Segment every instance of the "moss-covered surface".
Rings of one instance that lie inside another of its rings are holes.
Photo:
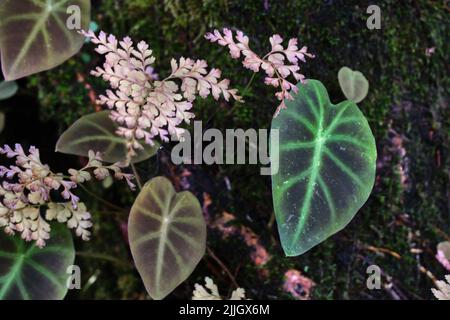
[[[238,217],[234,224],[250,227],[270,253],[271,259],[264,267],[254,266],[248,247],[240,236],[231,236],[226,239],[215,229],[209,230],[208,245],[235,276],[237,284],[247,289],[249,298],[293,298],[283,290],[284,272],[296,268],[316,283],[311,297],[319,299],[378,298],[431,298],[432,280],[422,271],[426,269],[441,279],[446,271],[434,258],[437,243],[448,237],[450,228],[448,170],[448,40],[449,9],[441,1],[377,1],[382,13],[382,30],[366,29],[368,1],[179,0],[169,1],[145,0],[96,0],[93,19],[104,31],[149,42],[156,57],[156,71],[162,76],[169,72],[171,58],[181,56],[205,59],[221,70],[241,92],[253,74],[230,57],[227,50],[203,39],[203,34],[215,28],[228,27],[240,29],[250,36],[255,52],[265,52],[269,46],[268,37],[275,33],[287,37],[298,37],[301,45],[306,45],[317,56],[301,69],[307,77],[321,80],[327,88],[333,102],[344,100],[337,81],[337,71],[344,65],[364,73],[370,83],[369,95],[359,106],[367,117],[376,138],[379,158],[376,185],[367,203],[344,230],[300,257],[286,258],[282,253],[273,219],[270,178],[259,175],[259,167],[242,165],[173,167],[168,160],[169,145],[153,159],[139,165],[139,173],[146,179],[158,174],[171,177],[175,184],[188,169],[191,189],[202,201],[206,192],[213,200],[207,211],[214,218],[226,210]],[[105,83],[88,75],[90,69],[99,61],[91,45],[86,45],[79,54],[58,68],[20,81],[21,90],[15,98],[1,103],[7,110],[7,126],[2,135],[3,142],[37,144],[44,160],[62,169],[69,164],[77,165],[77,158],[53,154],[53,146],[59,134],[82,115],[95,111],[85,84],[89,83],[98,94],[105,89]],[[70,293],[68,298],[146,298],[145,290],[132,264],[123,229],[127,216],[110,214],[107,208],[93,198],[80,193],[90,206],[95,222],[93,238],[89,243],[77,242],[77,262],[82,266],[84,289]],[[216,102],[211,99],[195,101],[195,117],[214,128],[268,128],[276,105],[273,88],[265,87],[262,74],[256,76],[247,92],[246,103],[237,105],[234,114],[226,114],[232,105]],[[203,276],[213,276],[224,294],[233,284],[211,255],[207,255],[190,278],[173,293],[169,298],[189,298],[195,282],[202,282]],[[90,189],[127,210],[136,196],[118,183],[107,191],[92,183]],[[366,286],[366,267],[375,263],[383,270],[383,284],[392,284],[381,290],[368,290]],[[425,54],[426,48],[436,47],[431,57]]]

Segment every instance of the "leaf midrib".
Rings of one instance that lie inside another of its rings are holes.
[[[67,2],[67,0],[63,0],[54,4],[52,0],[47,0],[46,5],[42,7],[43,9],[40,16],[37,21],[33,28],[26,39],[10,70],[10,74],[14,74],[17,67],[20,62],[23,58],[28,52],[32,44],[36,39],[37,34],[43,30],[43,26],[50,16],[55,9],[59,8],[62,5]],[[52,10],[50,11],[46,9],[50,2],[54,10]]]
[[[10,74],[14,74],[17,67],[20,62],[27,53],[33,41],[41,30],[43,25],[50,15],[50,12],[44,9],[41,16],[40,17],[37,21],[32,30],[28,36],[25,41],[10,70]]]
[[[323,105],[316,87],[315,85],[314,89],[319,101],[319,120],[316,138],[317,145],[315,147],[313,157],[311,164],[312,168],[309,181],[308,180],[307,190],[303,204],[300,213],[299,221],[296,227],[292,242],[293,243],[297,242],[303,229],[309,215],[309,211],[313,192],[317,184],[320,170],[320,164],[323,152],[327,151],[326,146],[329,135],[338,124],[340,119],[349,106],[345,104],[341,105],[341,109],[332,121],[330,125],[325,129],[323,127],[325,115],[324,114],[324,108],[327,107]],[[329,107],[336,107],[340,105],[334,106],[330,104]],[[326,151],[322,151],[323,148]]]
[[[164,208],[162,208],[162,216],[160,236],[158,247],[157,255],[156,268],[155,281],[158,294],[160,290],[161,275],[163,266],[163,261],[165,253],[165,249],[167,238],[167,231],[170,221],[166,221],[169,219],[169,212],[170,204],[174,195],[172,194],[166,197],[166,200]]]
[[[320,118],[317,135],[317,144],[314,149],[313,159],[311,164],[312,168],[309,181],[308,180],[307,191],[300,213],[299,221],[296,228],[293,239],[294,244],[297,241],[309,215],[309,210],[311,202],[312,194],[316,184],[317,177],[319,173],[320,167],[320,162],[322,155],[322,148],[325,143],[323,136],[322,138],[323,123],[323,119],[322,108]]]
[[[18,273],[19,273],[22,268],[23,264],[24,264],[25,256],[24,254],[19,254],[21,255],[17,255],[17,259],[8,275],[8,277],[0,292],[0,300],[3,300],[7,292],[12,284],[16,278]]]

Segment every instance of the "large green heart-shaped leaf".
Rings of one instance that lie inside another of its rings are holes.
[[[287,256],[300,255],[346,226],[368,198],[374,184],[376,161],[376,150],[375,141],[367,121],[354,102],[348,100],[335,105],[331,104],[325,87],[318,80],[308,80],[305,85],[298,85],[299,91],[294,97],[295,101],[287,101],[287,110],[283,110],[272,122],[272,129],[278,129],[280,137],[279,148],[271,148],[271,159],[274,168],[280,168],[272,178],[273,201],[282,245]],[[280,149],[278,158],[275,154],[276,149]]]
[[[9,98],[15,95],[18,90],[18,86],[16,82],[14,81],[1,81],[0,84],[0,100],[4,100]]]
[[[141,191],[132,207],[129,218],[128,229],[131,251],[137,268],[149,294],[154,299],[163,299],[190,275],[205,253],[206,241],[206,225],[199,202],[193,194],[187,191],[176,193],[170,181],[163,177],[156,177],[149,181]]]
[[[51,238],[47,242],[46,247],[40,249],[33,243],[27,243],[22,240],[20,235],[10,236],[0,232],[0,300],[58,300],[63,299],[68,290],[66,282],[69,276],[66,272],[68,267],[74,264],[75,252],[71,233],[64,225],[58,224],[52,224]]]
[[[338,73],[338,80],[341,88],[346,98],[353,101],[357,103],[361,102],[368,94],[369,85],[368,81],[362,73],[358,71],[354,71],[347,67],[342,67]]]
[[[84,37],[77,33],[76,27],[87,30],[90,20],[90,0],[1,0],[0,5],[0,48],[3,74],[6,80],[13,80],[56,67],[78,52],[84,41]]]
[[[84,116],[79,119],[61,135],[56,145],[56,151],[63,153],[82,156],[88,156],[89,149],[101,153],[104,161],[112,163],[118,162],[126,160],[127,149],[126,144],[126,140],[116,134],[117,124],[109,118],[110,111],[105,110]],[[136,156],[132,158],[132,163],[137,163],[145,160],[155,155],[160,146],[157,142],[153,146],[143,143],[144,149],[138,151]]]

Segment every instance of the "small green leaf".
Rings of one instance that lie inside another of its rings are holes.
[[[271,147],[271,158],[274,168],[280,168],[272,178],[272,190],[274,207],[283,249],[288,256],[300,255],[346,226],[368,198],[374,184],[376,163],[376,150],[375,141],[367,121],[355,103],[347,100],[336,105],[331,104],[326,88],[318,80],[308,80],[305,85],[298,85],[299,91],[294,97],[295,101],[287,101],[287,110],[283,110],[272,122],[272,129],[278,129],[280,138],[279,148],[279,158],[275,156],[276,148]]]
[[[347,67],[342,67],[338,73],[338,80],[341,88],[346,98],[353,101],[357,103],[361,102],[368,94],[369,85],[368,81],[362,73],[358,71],[354,71]]]
[[[75,252],[71,233],[64,225],[58,224],[52,224],[51,238],[47,241],[47,245],[41,249],[36,247],[34,243],[28,243],[21,239],[20,235],[10,236],[0,232],[0,300],[59,300],[63,299],[68,290],[66,282],[69,275],[66,272],[68,267],[74,264]]]
[[[75,29],[71,30],[72,27],[79,27],[85,30],[89,27],[91,4],[89,0],[3,0],[0,3],[0,49],[3,74],[6,80],[13,80],[56,67],[78,52],[83,44],[84,38]],[[79,8],[79,12],[69,10],[71,8]],[[80,25],[76,26],[76,18],[79,18]],[[78,12],[80,16],[76,17]]]
[[[4,81],[0,82],[0,100],[3,100],[8,99],[16,94],[18,90],[18,86],[16,82],[14,81]]]
[[[128,229],[131,251],[138,271],[150,296],[154,299],[163,299],[188,277],[193,271],[205,253],[206,241],[206,225],[198,199],[192,193],[185,191],[177,194],[169,180],[163,177],[156,177],[148,182],[141,191],[132,207],[129,218]]]
[[[110,111],[105,110],[84,116],[79,119],[61,135],[56,145],[56,151],[63,153],[87,157],[90,150],[102,153],[102,157],[104,161],[112,163],[125,161],[127,152],[126,144],[126,140],[116,134],[117,124],[109,118]],[[161,145],[157,143],[153,146],[143,143],[144,149],[138,151],[138,155],[132,158],[132,163],[137,163],[145,160],[155,155]]]
[[[108,189],[112,186],[114,181],[112,177],[109,174],[102,182],[102,184],[103,188]]]

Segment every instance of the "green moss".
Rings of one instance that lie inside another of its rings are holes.
[[[270,245],[272,237],[277,240],[275,229],[265,228],[273,211],[270,192],[270,178],[259,176],[258,166],[238,166],[202,167],[203,171],[217,182],[229,177],[233,187],[219,207],[235,213],[241,223],[249,226],[260,235],[273,257],[269,265],[270,277],[264,283],[257,278],[245,245],[210,237],[211,244],[233,270],[241,264],[237,279],[240,285],[252,289],[249,297],[260,294],[261,298],[283,296],[282,285],[284,272],[289,268],[299,269],[316,282],[314,298],[391,298],[386,291],[372,292],[365,288],[367,263],[375,263],[401,284],[401,288],[409,298],[430,298],[432,282],[418,271],[416,256],[410,252],[411,246],[426,250],[420,262],[440,278],[444,272],[430,253],[443,236],[436,231],[436,227],[447,232],[450,226],[447,209],[448,179],[448,116],[445,108],[448,97],[449,78],[446,74],[449,48],[445,30],[449,20],[444,4],[428,1],[378,1],[382,12],[382,30],[367,30],[366,23],[368,1],[269,1],[270,9],[264,10],[264,1],[213,0],[164,1],[144,0],[95,1],[94,18],[102,30],[121,36],[129,35],[136,40],[142,39],[150,43],[156,57],[156,71],[163,76],[169,72],[170,58],[184,56],[206,59],[212,65],[221,69],[232,85],[242,91],[253,73],[243,68],[239,62],[230,58],[226,49],[205,41],[202,34],[215,28],[229,27],[242,29],[250,36],[253,50],[264,53],[269,46],[268,37],[275,33],[287,37],[298,37],[301,45],[306,45],[318,57],[304,65],[302,70],[307,77],[321,80],[326,86],[333,102],[344,100],[337,81],[337,71],[344,65],[364,73],[370,84],[369,95],[359,106],[367,117],[376,138],[380,157],[392,156],[385,167],[380,168],[376,185],[368,202],[346,229],[304,255],[290,259],[283,257],[278,244]],[[28,82],[31,93],[38,93],[41,121],[57,121],[61,131],[82,115],[93,111],[86,88],[77,81],[77,73],[82,74],[98,94],[106,87],[102,81],[89,76],[89,70],[98,62],[91,45],[86,45],[80,54],[56,69],[31,77]],[[194,108],[196,116],[216,128],[268,128],[277,104],[273,89],[263,85],[263,76],[257,76],[247,92],[246,104],[238,105],[232,115],[226,116],[232,105],[199,99]],[[136,273],[132,270],[112,268],[110,262],[81,259],[89,274],[101,270],[97,282],[84,293],[73,297],[120,298],[141,296],[145,292]],[[128,262],[130,258],[115,219],[96,215],[93,241],[82,246],[80,250],[106,252]],[[389,132],[390,128],[402,135],[409,165],[409,188],[401,184],[397,167],[403,160],[387,147],[390,143]],[[198,270],[174,296],[187,298],[194,283],[212,271],[202,262]],[[388,255],[379,255],[359,249],[363,244],[388,248],[402,255],[401,262]],[[127,208],[134,196],[117,188],[115,200]],[[153,163],[139,166],[150,178],[159,166]],[[406,101],[411,102],[411,108],[397,112],[395,107]],[[217,203],[223,195],[223,186],[216,186]],[[435,53],[429,57],[425,55],[425,48],[436,47]],[[239,258],[229,246],[241,245]],[[97,191],[110,197],[112,192]]]

